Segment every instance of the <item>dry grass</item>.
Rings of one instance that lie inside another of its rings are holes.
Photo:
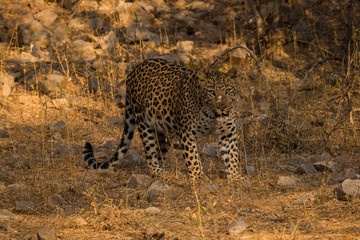
[[[222,68],[227,69],[235,66],[240,68],[243,79],[239,85],[239,96],[238,111],[243,123],[239,131],[242,166],[255,166],[256,174],[248,176],[237,186],[229,185],[222,177],[223,164],[217,159],[202,157],[209,179],[193,183],[186,176],[185,165],[176,149],[171,151],[168,156],[172,169],[168,174],[154,180],[162,180],[176,191],[176,197],[166,196],[160,201],[149,203],[146,198],[146,189],[127,189],[127,182],[134,173],[147,173],[144,161],[143,149],[137,133],[131,147],[142,156],[139,165],[121,168],[116,171],[92,171],[84,168],[81,157],[83,143],[90,140],[97,149],[109,140],[120,140],[122,129],[107,120],[111,116],[124,116],[124,109],[119,109],[114,102],[117,88],[124,88],[122,80],[127,73],[112,62],[106,64],[105,71],[89,73],[86,65],[72,61],[72,53],[53,44],[53,64],[58,64],[65,75],[72,78],[70,87],[73,91],[65,97],[69,105],[64,108],[55,108],[49,96],[41,96],[34,85],[25,81],[18,84],[16,93],[8,98],[0,99],[0,130],[9,135],[0,139],[0,181],[7,185],[15,183],[25,183],[29,189],[25,191],[0,190],[0,209],[13,210],[18,218],[11,220],[0,220],[0,239],[23,239],[38,226],[47,225],[53,228],[59,239],[150,239],[164,234],[164,239],[360,239],[360,209],[359,198],[346,202],[337,201],[333,196],[334,185],[328,183],[333,173],[321,173],[314,175],[299,175],[303,183],[294,188],[279,187],[276,183],[279,176],[291,174],[285,165],[296,153],[306,157],[326,151],[335,156],[343,156],[347,167],[359,168],[359,110],[359,93],[356,87],[359,79],[355,69],[349,77],[341,64],[328,61],[313,70],[307,83],[298,88],[307,71],[309,63],[313,64],[315,58],[324,48],[321,43],[306,45],[306,55],[294,42],[294,46],[286,45],[285,50],[291,57],[282,61],[270,60],[265,56],[261,63],[263,73],[277,98],[280,109],[275,109],[275,103],[268,89],[260,79],[253,60],[228,61]],[[124,59],[134,64],[147,53],[152,53],[152,46],[124,44],[105,60]],[[204,43],[194,50],[195,61],[190,62],[190,67],[206,67],[213,61],[217,46]],[[251,227],[244,234],[233,238],[226,233],[227,226],[240,215]],[[32,201],[36,205],[30,213],[15,213],[15,201]],[[3,61],[11,51],[19,51],[13,38],[6,52],[0,51],[0,70],[5,71],[8,66]],[[100,91],[89,94],[88,87],[90,76],[95,76],[103,81]],[[174,44],[168,42],[155,50],[157,55],[174,53]],[[50,131],[49,124],[60,120],[65,121],[66,128]],[[360,67],[357,42],[354,46],[353,69]],[[58,206],[52,204],[48,198],[55,194],[59,195],[65,200]],[[347,108],[348,100],[344,94],[351,91],[352,122]],[[146,213],[144,209],[151,206],[159,207],[161,212],[154,215]],[[23,66],[23,71],[35,70],[40,76],[42,70],[37,66]],[[305,196],[312,200],[304,204],[296,204],[296,200]],[[74,152],[59,153],[59,149],[65,146],[73,148]],[[354,83],[344,90],[344,82],[352,78]],[[214,191],[206,187],[212,184],[219,187]],[[286,105],[295,94],[294,100],[287,110]],[[24,97],[31,99],[22,104],[19,99]],[[104,149],[110,157],[114,149]],[[7,160],[17,155],[13,165]],[[201,142],[215,141],[212,137]],[[79,219],[87,221],[84,226]]]

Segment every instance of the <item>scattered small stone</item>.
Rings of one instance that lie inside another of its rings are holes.
[[[348,168],[344,170],[344,178],[347,179],[357,179],[357,177],[356,170],[352,168]]]
[[[41,226],[43,227],[39,227],[36,231],[28,240],[57,240],[56,235],[52,228],[51,228],[47,226]]]
[[[22,219],[18,216],[17,216],[14,214],[5,209],[4,209],[0,211],[0,220],[17,220]]]
[[[100,18],[97,17],[95,18],[90,19],[89,23],[89,28],[95,33],[93,34],[99,35],[103,35],[109,32],[110,31],[110,27],[109,23],[104,20]]]
[[[138,164],[140,157],[139,153],[135,151],[132,150],[130,151],[126,154],[125,155],[123,161],[123,162],[125,165],[126,166],[133,166]]]
[[[14,77],[10,75],[6,75],[5,73],[0,73],[0,97],[7,97],[12,93],[14,85],[15,85],[14,81]]]
[[[127,29],[126,33],[129,38],[128,37],[128,42],[138,42],[142,40],[143,41],[159,41],[159,36],[156,34],[150,31],[147,27],[143,26],[138,26],[138,24],[131,24]]]
[[[245,166],[242,168],[242,172],[248,175],[252,175],[256,174],[256,170],[254,166]]]
[[[80,217],[78,217],[74,219],[75,224],[78,226],[83,226],[88,225],[87,221],[86,221],[82,218]]]
[[[175,196],[175,191],[170,188],[169,186],[164,184],[160,181],[156,181],[149,187],[146,193],[146,195],[148,202],[162,202],[160,201],[164,199],[164,195],[167,198],[174,198]]]
[[[132,189],[148,187],[152,182],[152,178],[150,176],[142,174],[133,174],[130,179],[127,186],[129,188],[134,188]]]
[[[177,42],[176,46],[179,51],[187,53],[191,53],[192,49],[193,51],[194,46],[194,42],[192,41],[180,41],[178,42]]]
[[[66,98],[60,98],[58,99],[52,99],[51,102],[52,106],[56,109],[64,109],[69,107],[69,104]]]
[[[63,130],[66,126],[65,122],[62,120],[58,121],[57,121],[49,125],[48,126],[49,130]]]
[[[314,174],[318,173],[314,166],[312,165],[314,164],[304,164],[304,163],[300,165],[299,170],[300,173],[310,174]]]
[[[210,144],[204,144],[201,150],[201,153],[211,157],[215,157],[216,159],[217,155],[217,152],[215,146],[214,148],[214,144],[217,146],[219,144],[215,143],[208,143]]]
[[[233,236],[240,234],[246,230],[250,225],[241,218],[238,218],[232,222],[227,229],[227,233]]]
[[[119,142],[114,140],[108,140],[102,147],[106,148],[107,149],[113,149],[117,148],[117,147],[119,144]]]
[[[38,20],[43,24],[47,26],[50,26],[56,19],[58,15],[56,13],[49,9],[46,9],[34,15],[34,17]]]
[[[58,150],[60,152],[58,153],[62,155],[65,154],[70,154],[68,153],[74,154],[75,151],[73,147],[66,145],[61,145]]]
[[[278,182],[277,180],[277,184],[281,186],[294,187],[298,185],[301,181],[300,179],[293,176],[280,176]]]
[[[149,207],[145,209],[144,208],[144,212],[148,214],[153,215],[160,213],[161,211],[159,208],[155,207]]]
[[[124,119],[125,120],[123,117],[113,116],[109,118],[108,121],[113,124],[119,126],[121,126],[122,127],[124,123]]]
[[[34,209],[34,203],[30,201],[25,202],[19,201],[15,201],[15,211],[22,212],[32,212]]]
[[[295,202],[295,204],[298,204],[303,205],[308,203],[312,200],[308,197],[305,196],[303,197],[298,198]]]
[[[101,152],[95,152],[94,155],[96,159],[101,160],[107,160],[108,158],[108,154],[104,152],[100,151]]]
[[[55,207],[63,207],[65,203],[65,201],[62,197],[62,196],[58,194],[54,194],[48,197],[48,202],[50,206]]]
[[[295,155],[292,160],[287,163],[289,164],[296,167],[302,165],[300,164],[304,164],[308,162],[307,159],[299,155]]]
[[[354,197],[360,197],[360,180],[357,180],[347,179],[340,185],[342,186],[342,190],[347,194]]]

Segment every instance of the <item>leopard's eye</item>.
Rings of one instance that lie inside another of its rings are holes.
[[[227,88],[225,92],[226,95],[228,95],[233,92],[233,89],[231,88]]]
[[[208,94],[212,96],[216,96],[216,94],[214,90],[210,90],[209,89]]]

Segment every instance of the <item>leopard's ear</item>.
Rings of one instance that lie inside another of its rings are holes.
[[[200,80],[200,82],[203,82],[208,78],[206,74],[203,70],[197,70],[196,76],[197,74],[197,76]]]

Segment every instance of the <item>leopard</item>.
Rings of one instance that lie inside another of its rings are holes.
[[[145,60],[138,64],[128,75],[126,79],[125,110],[124,128],[120,142],[115,153],[111,159],[102,163],[95,159],[92,145],[86,141],[83,150],[83,160],[90,169],[114,169],[120,166],[124,157],[128,151],[136,129],[138,130],[140,138],[144,147],[147,167],[151,174],[158,175],[164,171],[164,167],[161,165],[167,154],[170,146],[170,138],[178,138],[180,149],[185,160],[188,174],[191,179],[199,179],[204,174],[197,144],[198,137],[217,132],[220,156],[224,162],[226,170],[226,176],[230,181],[239,180],[240,170],[239,154],[237,144],[238,138],[236,120],[235,102],[237,82],[237,73],[232,73],[210,69],[193,69],[157,58]]]

